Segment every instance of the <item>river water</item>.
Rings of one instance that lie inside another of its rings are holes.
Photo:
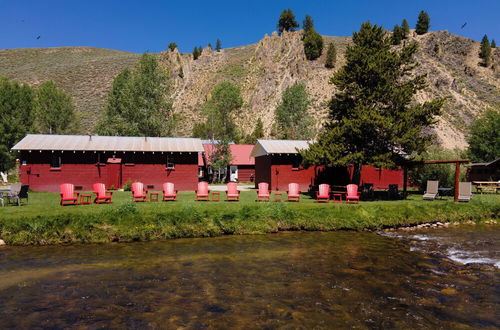
[[[187,239],[148,243],[35,247],[9,247],[0,249],[0,328],[65,328],[70,327],[101,328],[362,328],[500,328],[500,292],[498,260],[500,230],[498,226],[452,228],[410,232],[395,232],[380,234],[364,232],[300,232],[253,236],[235,236],[204,239]],[[471,261],[491,264],[463,264]]]

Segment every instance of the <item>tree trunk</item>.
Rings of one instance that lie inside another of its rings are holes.
[[[361,177],[361,172],[362,164],[357,163],[353,165],[353,170],[352,183],[353,183],[359,186],[360,185]]]

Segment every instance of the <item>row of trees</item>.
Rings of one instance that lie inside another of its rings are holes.
[[[57,87],[53,81],[47,81],[43,83],[37,88],[4,78],[0,78],[0,170],[4,171],[13,167],[16,155],[10,152],[11,148],[28,133],[57,134],[65,134],[77,132],[78,127],[78,121],[71,98],[63,91]]]

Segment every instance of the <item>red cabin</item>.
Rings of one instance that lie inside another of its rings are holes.
[[[236,182],[249,182],[253,180],[255,175],[255,158],[251,156],[252,149],[254,148],[254,145],[238,144],[231,144],[229,146],[232,158],[230,163],[228,180]],[[203,144],[204,152],[204,162],[206,166],[211,164],[210,160],[210,156],[213,151],[213,144]]]
[[[99,182],[105,183],[107,189],[117,189],[130,182],[139,181],[144,183],[145,190],[161,190],[163,182],[173,182],[177,190],[195,190],[198,182],[198,154],[203,152],[203,147],[200,139],[184,138],[95,136],[85,135],[33,135],[29,134],[11,149],[20,151],[21,169],[21,183],[30,185],[30,189],[37,191],[50,191],[57,192],[61,183],[73,183],[76,190],[92,190],[92,184]]]
[[[287,190],[289,183],[298,183],[300,187],[300,191],[305,192],[312,190],[320,184],[325,183],[332,185],[346,185],[352,181],[353,168],[328,168],[324,166],[312,166],[306,169],[301,165],[302,159],[299,153],[299,150],[307,149],[310,142],[302,140],[258,140],[251,153],[255,158],[256,169],[255,178],[256,186],[261,182],[269,182],[271,190]],[[380,169],[369,165],[363,165],[361,172],[361,184],[373,184],[373,189],[387,189],[390,184],[397,184],[401,190],[403,184],[403,170]]]

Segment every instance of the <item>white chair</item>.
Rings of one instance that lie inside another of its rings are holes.
[[[439,181],[427,181],[427,188],[425,192],[424,191],[423,199],[426,200],[435,200],[438,194]]]

